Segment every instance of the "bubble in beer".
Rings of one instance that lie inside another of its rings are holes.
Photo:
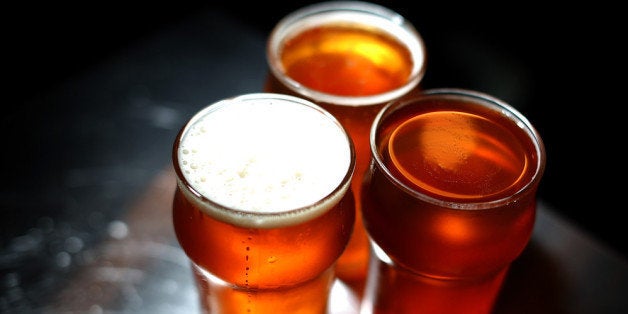
[[[239,97],[214,104],[197,114],[186,127],[180,141],[178,152],[179,165],[188,183],[199,193],[216,203],[246,212],[271,212],[286,211],[311,205],[329,194],[336,189],[346,174],[351,161],[351,154],[347,136],[337,122],[317,108],[293,103],[283,98],[245,98]]]

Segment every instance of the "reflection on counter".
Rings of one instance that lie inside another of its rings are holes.
[[[172,229],[171,203],[175,182],[174,172],[168,167],[150,185],[123,219],[112,223],[108,229],[110,238],[92,250],[84,251],[81,265],[43,310],[56,313],[64,312],[77,313],[105,313],[109,312],[126,313],[148,312],[155,313],[192,313],[198,311],[198,297],[187,258],[178,246]],[[607,292],[628,290],[628,263],[563,220],[541,201],[532,241],[518,260],[513,264],[497,303],[496,313],[617,313],[626,308],[627,302],[621,295]],[[346,286],[340,282],[334,286],[331,299],[332,313],[356,314],[358,301]],[[5,283],[10,281],[9,276],[5,276]]]

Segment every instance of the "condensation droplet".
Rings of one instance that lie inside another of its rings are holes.
[[[128,228],[127,224],[121,221],[116,220],[109,223],[108,230],[108,234],[113,238],[118,239],[122,239],[128,236],[129,231]]]
[[[59,252],[55,257],[55,261],[57,266],[63,268],[70,266],[71,262],[71,257],[69,253],[65,252]]]
[[[102,314],[103,312],[103,310],[101,306],[97,305],[92,305],[89,309],[88,313],[91,314]]]
[[[65,244],[64,246],[66,251],[70,253],[77,253],[81,251],[84,246],[84,244],[83,240],[77,237],[73,236],[71,237],[70,237],[65,240]]]

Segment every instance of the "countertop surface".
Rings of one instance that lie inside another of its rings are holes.
[[[90,59],[81,58],[81,43],[94,46],[95,39],[74,35],[71,47],[54,47],[54,36],[60,36],[59,44],[68,44],[60,30],[42,23],[22,35],[13,35],[20,41],[10,49],[14,56],[5,60],[10,68],[9,105],[2,118],[5,160],[2,164],[0,275],[0,313],[188,313],[199,310],[188,262],[174,238],[170,209],[175,179],[170,165],[172,145],[177,132],[194,112],[213,102],[231,96],[261,90],[266,73],[265,40],[273,23],[301,3],[293,3],[262,19],[250,10],[240,11],[235,4],[222,7],[200,6],[174,12],[177,17],[164,22],[153,16],[150,27],[121,28],[143,22],[138,5],[136,21],[113,15],[104,20],[119,26],[93,35],[129,36],[117,46]],[[525,52],[535,51],[535,62],[540,53],[528,45],[547,48],[548,60],[531,64],[517,49],[525,45],[513,42],[525,32],[507,23],[499,33],[481,33],[490,22],[484,19],[476,25],[451,24],[465,14],[445,15],[439,6],[425,19],[392,1],[389,5],[405,14],[425,37],[428,53],[428,67],[424,81],[425,87],[463,87],[488,92],[507,101],[527,115],[546,140],[549,161],[546,177],[539,193],[539,210],[532,241],[511,269],[495,313],[628,313],[628,263],[619,219],[613,218],[620,195],[598,173],[621,174],[610,168],[615,154],[589,136],[598,136],[598,114],[587,106],[607,106],[609,101],[591,102],[598,94],[584,92],[595,84],[565,86],[579,79],[552,84],[573,76],[573,72],[555,76],[567,67],[565,59],[557,59],[559,46],[573,44],[574,35],[554,37],[568,29],[563,25],[529,35],[525,39],[538,38],[526,44]],[[336,286],[333,313],[354,313],[354,304]],[[47,35],[46,49],[32,42],[43,38],[26,36],[41,31]],[[54,70],[73,63],[74,68],[55,77]],[[559,60],[549,72],[539,71],[551,60]],[[583,161],[599,163],[595,168],[582,166]],[[152,14],[167,15],[167,8],[162,8]],[[495,23],[509,21],[508,16],[501,16]],[[574,71],[590,78],[593,72]],[[544,14],[535,20],[540,23],[548,19]],[[608,136],[615,129],[599,131]],[[576,145],[588,145],[586,149],[575,149]],[[35,23],[36,17],[23,23]]]

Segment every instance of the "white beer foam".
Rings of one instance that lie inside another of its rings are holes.
[[[289,211],[311,205],[324,198],[338,187],[346,175],[351,163],[351,152],[348,138],[339,124],[328,115],[321,113],[320,108],[295,104],[293,98],[284,96],[268,96],[273,94],[255,94],[258,96],[243,96],[225,100],[209,106],[198,114],[188,123],[181,138],[177,154],[179,165],[185,178],[194,190],[213,202],[229,208],[250,213],[276,213]]]

